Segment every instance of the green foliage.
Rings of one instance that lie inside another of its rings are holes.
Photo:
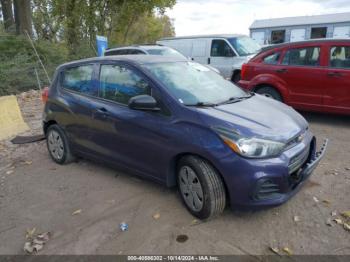
[[[131,44],[153,43],[162,37],[174,35],[174,28],[171,20],[164,13],[167,8],[171,8],[177,0],[45,0],[32,0],[32,15],[35,32],[33,41],[44,64],[51,78],[55,69],[60,64],[67,61],[83,58],[96,56],[96,35],[103,35],[108,37],[110,46],[117,46]],[[34,69],[37,68],[42,85],[48,85],[47,78],[27,38],[23,36],[15,36],[4,32],[3,25],[0,23],[0,95],[12,94],[38,87]]]
[[[29,42],[25,37],[21,36],[6,35],[2,34],[0,38],[0,96],[5,95],[18,93],[32,88],[36,89],[38,86],[35,74],[35,68],[37,69],[42,85],[48,85],[48,80]],[[36,41],[35,44],[40,57],[48,71],[50,77],[52,77],[56,67],[67,59],[67,51],[63,44],[55,44],[45,41]]]

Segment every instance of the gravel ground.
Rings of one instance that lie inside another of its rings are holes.
[[[300,192],[287,203],[279,207],[257,212],[242,212],[226,209],[223,215],[213,220],[201,223],[195,220],[186,210],[181,201],[176,189],[169,189],[154,183],[84,160],[65,166],[56,165],[48,156],[45,141],[26,145],[12,145],[8,140],[0,142],[0,254],[23,254],[26,231],[35,227],[37,232],[51,231],[51,237],[39,254],[239,254],[272,254],[270,247],[282,249],[287,246],[294,254],[350,254],[350,231],[345,230],[342,225],[337,224],[331,219],[342,218],[339,213],[350,209],[350,118],[335,115],[302,113],[310,123],[311,129],[319,139],[327,137],[331,140],[329,148],[323,161]],[[41,116],[42,104],[39,98],[39,93],[33,91],[17,96],[25,120],[31,128],[30,134],[41,133]],[[119,231],[119,224],[124,221],[129,224],[129,230],[124,232]],[[175,240],[180,233],[188,236],[188,240],[182,243]],[[75,210],[81,210],[77,215],[71,215]],[[332,221],[327,226],[327,220]]]

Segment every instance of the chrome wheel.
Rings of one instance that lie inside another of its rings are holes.
[[[179,178],[179,185],[181,193],[188,207],[192,209],[194,211],[200,211],[203,207],[203,192],[202,187],[198,178],[194,170],[188,166],[184,166],[180,169]]]
[[[59,160],[61,160],[64,154],[64,148],[63,141],[60,135],[57,131],[53,130],[49,133],[47,140],[48,138],[48,146],[50,153],[54,159]]]

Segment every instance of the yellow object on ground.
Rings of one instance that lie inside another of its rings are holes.
[[[13,96],[6,96],[0,97],[0,140],[2,140],[16,135],[29,129],[28,125],[24,121],[21,114],[16,97],[12,95]]]

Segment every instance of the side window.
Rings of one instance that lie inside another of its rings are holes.
[[[122,66],[116,65],[101,65],[100,76],[100,89],[99,96],[102,98],[118,102],[118,103],[127,104],[130,98],[139,95],[147,94],[151,95],[151,89],[147,82],[132,70]]]
[[[267,56],[263,59],[263,63],[265,64],[269,64],[274,65],[278,63],[280,57],[280,53],[278,52],[279,53],[274,53]]]
[[[346,68],[350,69],[350,46],[338,46],[334,47],[331,47],[330,54],[330,67],[335,68]]]
[[[93,65],[83,65],[85,66],[80,66],[66,69],[63,73],[62,87],[70,90],[89,95],[93,95],[96,96],[97,94],[97,90],[92,83]]]
[[[136,49],[131,49],[128,54],[145,54],[143,51]]]
[[[283,65],[288,65],[307,66],[318,66],[320,61],[320,48],[318,47],[309,47],[307,48],[291,49],[286,52],[282,62]]]
[[[226,41],[222,40],[212,40],[211,51],[211,56],[214,57],[233,57],[234,55],[234,53],[231,47],[228,45]]]

